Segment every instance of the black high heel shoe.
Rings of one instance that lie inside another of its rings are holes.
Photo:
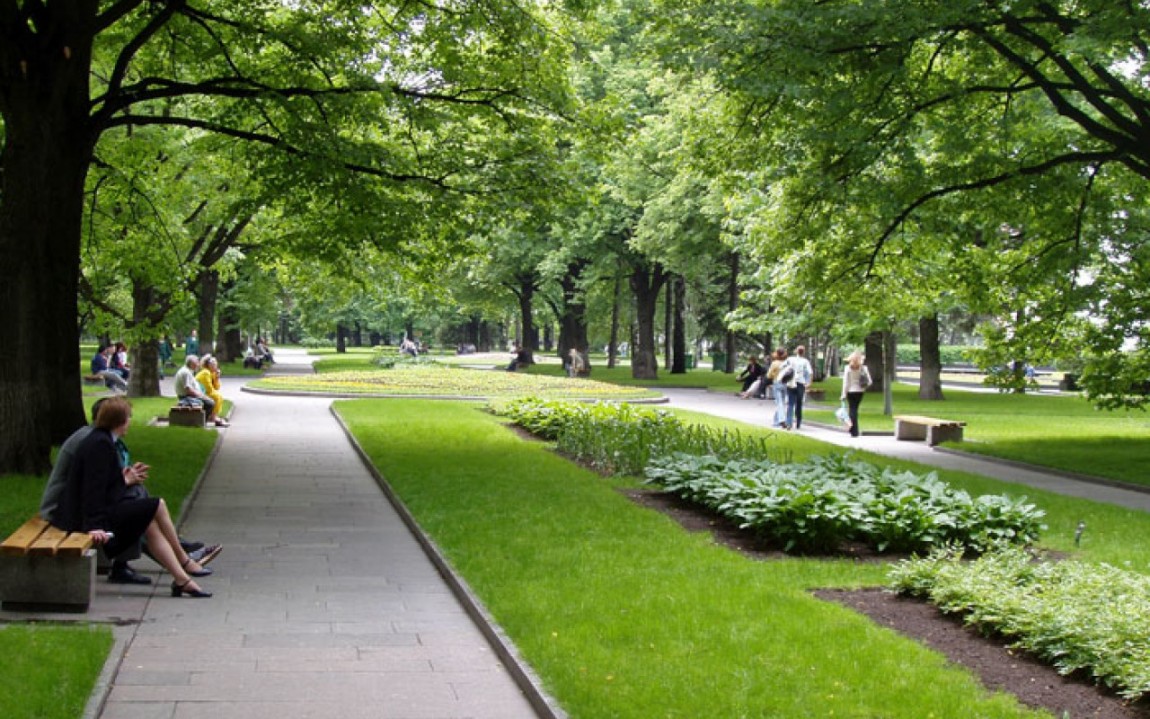
[[[211,592],[206,592],[200,589],[190,589],[186,587],[194,580],[189,579],[180,585],[173,581],[171,587],[171,596],[178,597],[185,595],[195,598],[209,598],[213,596]]]
[[[181,565],[190,577],[196,578],[209,576],[213,574],[213,570],[209,568],[201,567],[201,569],[193,571],[186,568],[192,562],[192,558],[189,556],[185,562]]]

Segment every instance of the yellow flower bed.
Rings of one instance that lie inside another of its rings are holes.
[[[627,400],[660,397],[659,393],[639,387],[628,387],[589,380],[523,374],[511,372],[460,368],[438,365],[421,365],[383,370],[338,372],[303,376],[274,376],[249,383],[250,387],[260,390],[345,395],[451,396],[492,398],[497,397],[536,396],[548,398],[597,399]]]

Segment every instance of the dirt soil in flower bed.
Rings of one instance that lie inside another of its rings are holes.
[[[1012,693],[1026,705],[1050,711],[1057,717],[1108,719],[1150,719],[1150,702],[1144,701],[1132,705],[1094,685],[1086,677],[1064,677],[1050,666],[1024,653],[1009,651],[1001,638],[983,636],[954,617],[945,615],[929,602],[895,595],[880,588],[857,590],[819,590],[814,594],[823,600],[836,602],[868,616],[877,623],[918,641],[945,655],[952,662],[976,674],[988,689]],[[722,516],[664,492],[648,490],[626,490],[627,496],[637,503],[668,515],[689,531],[711,532],[716,542],[755,559],[768,560],[785,556],[779,549],[765,546],[749,533]],[[846,548],[834,558],[851,557],[861,561],[891,561],[900,558],[875,553],[862,546]]]

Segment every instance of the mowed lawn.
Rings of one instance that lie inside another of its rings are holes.
[[[1020,706],[1012,697],[987,693],[972,676],[917,644],[840,607],[813,598],[809,589],[883,584],[883,564],[803,558],[758,562],[714,544],[708,536],[691,534],[663,515],[632,503],[619,490],[637,485],[634,479],[600,477],[550,452],[545,444],[522,439],[474,404],[368,400],[337,402],[337,407],[374,463],[480,597],[566,711],[577,717],[737,717],[741,716],[966,717],[1047,716]],[[1050,497],[1060,535],[1084,510],[1130,534],[1147,535],[1150,519],[1085,502]],[[1016,487],[972,479],[992,492]]]

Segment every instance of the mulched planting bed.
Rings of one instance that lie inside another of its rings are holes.
[[[1024,653],[1009,651],[1001,638],[983,636],[954,617],[944,615],[933,605],[921,600],[898,596],[882,589],[873,588],[858,590],[820,590],[813,593],[821,599],[836,602],[868,616],[875,622],[923,643],[979,676],[988,689],[1012,693],[1026,705],[1048,710],[1058,717],[1109,719],[1150,719],[1150,703],[1144,701],[1131,705],[1080,676],[1064,677],[1051,667]],[[776,559],[787,555],[777,549],[764,546],[732,521],[668,493],[649,490],[628,490],[624,493],[638,504],[664,513],[689,531],[709,531],[717,543],[759,560]],[[846,547],[835,558],[851,557],[863,561],[893,561],[899,558],[875,553],[862,546]]]

